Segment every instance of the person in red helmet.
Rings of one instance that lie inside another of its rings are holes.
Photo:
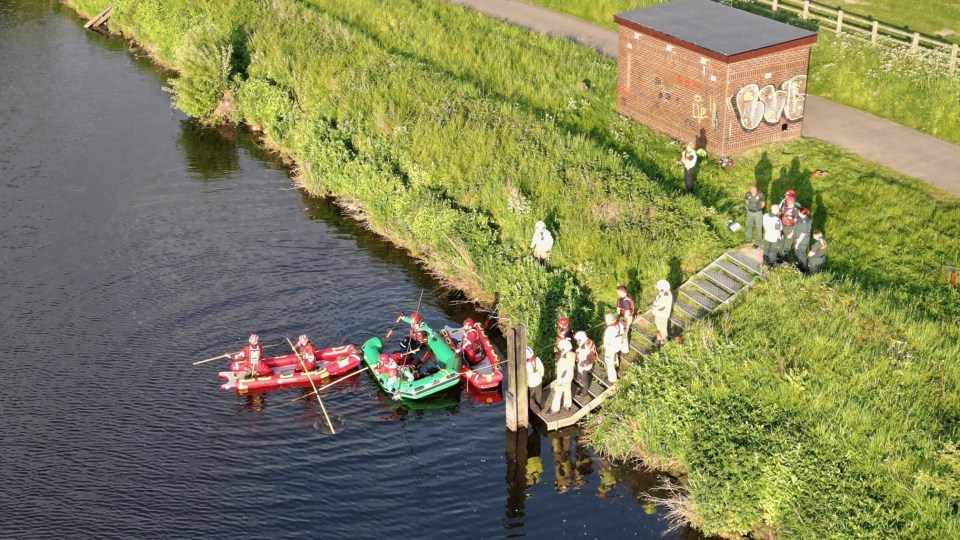
[[[420,325],[422,321],[420,314],[415,312],[408,317],[401,315],[400,320],[410,323],[410,328],[408,336],[401,341],[401,346],[404,352],[408,353],[426,347],[428,340],[426,333],[420,329]]]
[[[558,328],[555,343],[554,351],[558,358],[559,356],[559,343],[564,340],[572,341],[573,337],[573,333],[570,327],[570,319],[567,317],[560,317],[558,320]]]
[[[299,336],[298,340],[295,346],[299,355],[302,360],[302,366],[299,362],[294,370],[298,372],[307,371],[312,371],[315,369],[317,361],[316,354],[316,348],[310,341],[307,335],[304,334]]]
[[[794,242],[794,231],[796,224],[800,217],[799,211],[801,207],[797,202],[794,190],[787,190],[783,202],[779,207],[780,213],[779,215],[782,226],[781,237],[777,249],[777,264],[782,263],[789,254]]]
[[[463,322],[463,337],[460,343],[459,351],[467,362],[472,366],[476,365],[484,360],[483,348],[480,339],[480,333],[475,326],[475,322],[469,318]]]
[[[244,372],[244,377],[247,378],[254,376],[268,376],[273,374],[272,370],[261,361],[263,357],[263,350],[259,343],[259,336],[256,334],[251,334],[248,339],[248,345],[244,346],[242,350],[231,357],[232,361],[246,361],[242,365]]]

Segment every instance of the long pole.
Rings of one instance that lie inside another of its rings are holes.
[[[303,369],[306,376],[312,387],[317,398],[332,434],[337,434],[328,415],[317,388],[306,368],[306,366],[299,352],[290,339],[286,337],[287,341],[294,353],[297,357]]]
[[[234,355],[239,353],[239,351],[232,353],[227,353],[217,356],[203,360],[191,363],[195,366],[213,361],[224,358],[228,358]],[[263,349],[275,347],[281,344],[271,344],[260,347]]]
[[[350,374],[319,388],[318,391],[322,391],[340,383],[345,380],[352,377],[369,369],[369,366],[368,366]],[[295,402],[304,399],[314,394],[307,394],[293,399],[283,403],[283,404],[287,404]]]

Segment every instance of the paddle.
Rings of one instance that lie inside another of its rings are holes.
[[[297,357],[303,370],[305,375],[310,383],[318,400],[332,434],[337,434],[331,422],[321,398],[320,397],[319,392],[311,376],[310,376],[305,364],[300,354],[288,336],[286,340]]]
[[[319,388],[318,391],[321,391],[329,388],[347,379],[365,371],[369,369],[369,365],[357,371],[343,377],[337,380]],[[303,399],[311,396],[314,394],[306,394],[283,403],[281,405],[292,403]]]
[[[219,359],[232,357],[233,355],[238,354],[243,351],[237,351],[233,353],[227,353],[214,357],[192,363],[194,366],[214,361]],[[271,344],[260,347],[263,349],[275,347],[282,344]]]

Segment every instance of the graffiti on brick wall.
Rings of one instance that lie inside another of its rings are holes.
[[[719,128],[719,119],[717,102],[713,100],[708,105],[704,99],[699,93],[693,96],[692,113],[692,119],[700,126],[704,121],[709,119],[712,126],[715,130]]]
[[[742,126],[746,130],[756,129],[762,121],[773,125],[780,120],[781,116],[790,121],[800,120],[803,116],[807,75],[797,75],[785,81],[777,89],[772,83],[761,88],[755,83],[749,84],[740,89],[733,98],[734,104]]]

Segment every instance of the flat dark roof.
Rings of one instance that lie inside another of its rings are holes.
[[[816,33],[744,11],[709,0],[677,0],[672,2],[625,12],[615,15],[615,21],[629,27],[639,26],[726,57],[730,57],[803,39],[811,42],[815,41]]]

